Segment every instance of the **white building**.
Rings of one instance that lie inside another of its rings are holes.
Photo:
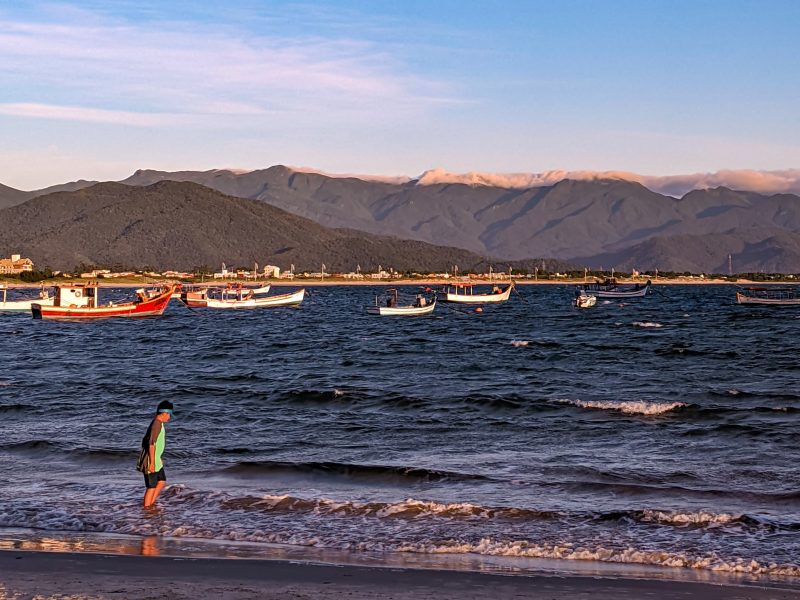
[[[18,274],[24,272],[29,272],[33,271],[33,263],[31,259],[27,258],[21,258],[21,255],[17,254],[13,254],[9,259],[0,259],[0,274]]]

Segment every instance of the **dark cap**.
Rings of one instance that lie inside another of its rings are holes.
[[[163,400],[165,401],[160,402],[157,408],[157,413],[162,413],[167,412],[172,414],[174,408],[172,403],[167,400]]]

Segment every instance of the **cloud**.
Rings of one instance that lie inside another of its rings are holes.
[[[0,115],[48,119],[67,120],[149,127],[175,123],[185,119],[183,115],[148,113],[90,108],[52,105],[33,103],[0,103]]]
[[[418,77],[377,44],[360,39],[262,34],[227,25],[212,25],[195,22],[157,22],[137,23],[77,9],[61,9],[48,19],[12,18],[0,11],[0,85],[5,100],[15,105],[49,103],[73,107],[77,111],[42,111],[41,117],[103,121],[102,112],[89,119],[77,109],[81,106],[98,107],[85,110],[126,111],[159,114],[183,114],[257,118],[285,122],[286,117],[326,118],[328,122],[359,117],[370,111],[380,115],[410,115],[450,101],[440,83]]]
[[[679,197],[692,190],[712,188],[722,186],[737,190],[747,190],[766,194],[783,193],[800,194],[800,169],[791,169],[771,171],[741,170],[722,170],[712,173],[666,176],[650,176],[622,171],[578,171],[554,170],[538,173],[500,173],[470,172],[461,174],[451,173],[438,168],[426,171],[416,179],[418,185],[431,185],[445,183],[458,183],[468,185],[481,185],[515,189],[521,189],[551,185],[566,179],[581,180],[616,179],[637,182],[656,192]]]

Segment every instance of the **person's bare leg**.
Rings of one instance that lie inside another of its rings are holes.
[[[148,508],[154,504],[157,491],[156,493],[157,488],[147,488],[145,492],[144,497],[143,504],[144,508]]]
[[[158,481],[157,484],[156,488],[153,489],[153,496],[151,504],[155,503],[158,497],[164,488],[167,482],[163,481]]]

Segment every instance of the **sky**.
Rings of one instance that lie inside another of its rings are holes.
[[[0,183],[26,190],[78,179],[119,180],[140,168],[167,170],[256,169],[278,164],[316,168],[325,172],[415,176],[435,167],[451,172],[528,173],[554,170],[623,171],[659,176],[734,170],[774,171],[800,168],[800,2],[771,0],[525,0],[384,0],[307,2],[236,0],[219,3],[144,0],[49,2],[0,0]]]

